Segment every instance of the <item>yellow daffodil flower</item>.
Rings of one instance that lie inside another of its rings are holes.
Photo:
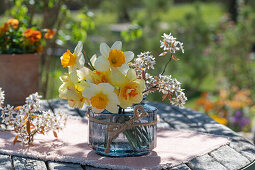
[[[111,69],[117,69],[124,74],[126,74],[129,68],[128,63],[129,62],[134,58],[134,53],[130,51],[123,52],[121,49],[122,47],[122,43],[121,41],[117,41],[112,45],[111,49],[106,43],[101,43],[100,46],[100,51],[102,56],[99,57],[95,62],[95,69],[99,71],[103,72],[107,71]]]
[[[124,108],[132,106],[134,104],[140,103],[142,101],[143,97],[143,92],[145,88],[145,81],[142,79],[137,79],[136,73],[133,69],[129,69],[125,77],[120,71],[113,71],[110,77],[111,83],[116,86],[120,88],[119,89],[117,92],[119,98],[120,104],[121,107]]]
[[[82,94],[83,94],[84,97],[89,99],[92,107],[92,111],[96,113],[100,113],[104,111],[104,109],[105,109],[112,113],[118,113],[118,109],[119,101],[117,96],[114,92],[114,87],[108,83],[101,83],[97,85],[91,83],[89,87],[84,90]]]
[[[65,74],[60,77],[60,78],[63,83],[60,87],[59,90],[59,97],[63,99],[67,99],[68,101],[69,106],[72,107],[82,108],[84,104],[89,104],[89,100],[82,96],[82,91],[90,86],[88,84],[86,81],[80,81],[78,80],[77,73],[74,71],[69,74]]]
[[[69,67],[69,71],[73,71],[73,70],[82,68],[84,65],[85,61],[82,51],[83,45],[81,41],[79,41],[75,49],[73,54],[69,51],[71,50],[66,50],[68,51],[64,53],[62,57],[61,55],[61,63],[63,67]]]

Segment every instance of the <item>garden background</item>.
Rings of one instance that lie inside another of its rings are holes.
[[[124,50],[132,50],[136,55],[145,51],[151,51],[156,58],[157,65],[153,72],[159,73],[163,65],[168,59],[164,57],[157,57],[160,53],[159,42],[163,33],[171,33],[184,43],[185,53],[179,56],[179,61],[170,63],[166,73],[172,75],[180,81],[188,98],[187,107],[204,112],[220,123],[227,125],[234,130],[247,132],[251,131],[255,114],[255,107],[254,103],[255,97],[255,19],[255,1],[249,0],[231,0],[219,1],[205,0],[201,1],[189,0],[143,0],[139,1],[133,0],[40,0],[0,0],[0,25],[10,18],[15,18],[31,26],[38,25],[42,28],[50,28],[55,30],[56,34],[54,38],[45,42],[40,70],[39,92],[47,99],[58,98],[58,89],[61,84],[59,77],[66,70],[61,66],[60,57],[67,49],[73,50],[79,40],[84,42],[84,48],[88,56],[92,56],[95,51],[98,55],[99,43],[104,42],[111,44],[118,40],[123,41]],[[162,101],[161,95],[155,93],[146,98],[151,101]],[[168,103],[165,99],[163,102]]]

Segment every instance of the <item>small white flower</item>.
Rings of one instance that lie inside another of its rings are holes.
[[[0,105],[5,104],[4,103],[5,97],[5,94],[3,90],[2,89],[1,87],[0,90]],[[0,106],[0,107],[1,107],[2,106]]]
[[[136,72],[138,78],[143,78],[143,74],[147,72],[146,71],[150,69],[154,69],[154,65],[156,64],[155,58],[151,54],[151,52],[147,51],[148,52],[143,52],[138,55],[137,54],[137,58],[135,58],[133,63],[130,63],[130,66],[132,66]]]
[[[154,69],[154,65],[156,64],[155,57],[154,58],[152,54],[151,56],[151,52],[147,51],[148,52],[140,53],[140,55],[137,55],[137,59],[136,57],[134,64],[136,67],[141,69],[142,68],[143,68],[147,70],[151,68]]]
[[[30,107],[28,108],[32,109],[32,112],[36,111],[40,109],[40,98],[43,96],[40,96],[36,91],[36,93],[29,95],[26,99],[26,104]]]
[[[181,50],[183,54],[184,52],[184,47],[182,42],[176,40],[176,38],[171,35],[171,33],[168,35],[164,33],[163,36],[160,36],[164,39],[162,40],[160,40],[160,48],[163,48],[164,52],[159,55],[162,56],[163,56],[167,54],[168,52],[172,54],[175,53],[180,50]]]

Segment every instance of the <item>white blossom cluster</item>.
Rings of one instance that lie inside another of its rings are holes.
[[[183,54],[184,52],[184,47],[182,42],[176,40],[176,38],[171,35],[171,32],[169,35],[164,33],[163,36],[160,36],[164,39],[162,40],[164,41],[160,40],[160,48],[163,48],[164,52],[160,54],[160,56],[164,56],[165,55],[169,52],[170,54],[177,53],[175,52],[181,50]]]
[[[4,103],[5,97],[4,90],[3,92],[2,88],[0,88],[0,105],[5,104]],[[0,107],[1,107],[2,106],[0,106]]]
[[[148,90],[147,92],[150,93],[154,92],[154,89],[158,87],[157,86],[158,82],[156,78],[155,78],[151,75],[148,73],[146,73],[145,76],[145,80],[146,90]],[[150,90],[148,89],[152,89]]]
[[[171,78],[171,75],[167,76],[161,76],[161,74],[159,78],[158,87],[159,91],[163,93],[165,95],[169,95],[170,102],[175,105],[177,105],[181,107],[183,107],[187,99],[187,98],[184,93],[182,88],[181,87],[181,83],[175,79]]]
[[[30,96],[26,98],[26,104],[21,107],[17,108],[15,108],[9,105],[3,108],[1,115],[2,119],[2,123],[6,125],[7,126],[12,126],[17,134],[17,139],[20,138],[22,143],[25,145],[30,144],[33,142],[34,136],[36,134],[44,134],[50,131],[53,131],[55,136],[56,136],[56,131],[62,130],[64,126],[66,121],[66,116],[62,113],[57,113],[55,114],[50,111],[41,111],[40,106],[40,98],[42,97],[37,94],[39,93],[35,93],[30,95]]]
[[[187,99],[187,97],[186,97],[183,89],[181,89],[181,83],[175,79],[171,78],[171,76],[164,76],[163,74],[165,73],[165,69],[169,63],[170,62],[166,63],[166,64],[162,72],[159,76],[153,76],[148,73],[149,68],[150,69],[154,69],[154,65],[156,64],[155,57],[150,53],[152,52],[146,51],[148,52],[143,52],[138,55],[137,54],[137,58],[135,58],[133,63],[130,63],[130,66],[133,67],[137,74],[137,77],[145,80],[145,84],[146,88],[143,93],[144,95],[148,95],[150,93],[157,91],[157,90],[163,93],[163,98],[164,100],[167,96],[168,97],[171,103],[178,106],[183,107]],[[180,50],[184,53],[184,47],[182,42],[175,40],[177,39],[170,34],[166,34],[164,33],[161,37],[164,39],[160,41],[160,48],[163,48],[164,52],[159,56],[163,56],[170,52],[172,59],[177,60],[179,60],[172,55],[173,54]]]
[[[164,96],[168,97],[171,103],[178,106],[183,107],[187,100],[187,97],[186,97],[184,92],[182,91],[185,90],[181,88],[181,83],[175,79],[171,78],[171,75],[167,76],[163,76],[161,75],[158,77],[154,77],[146,73],[146,85],[147,89],[152,89],[152,91],[148,91],[148,92],[152,92],[156,90],[157,90],[163,93]]]
[[[14,107],[9,105],[6,106],[6,108],[5,106],[1,112],[2,123],[7,125],[10,124],[10,125],[13,124],[13,113]]]
[[[134,64],[136,68],[143,68],[147,70],[150,69],[154,69],[154,65],[156,64],[155,57],[154,58],[152,54],[151,56],[151,52],[147,51],[148,52],[143,52],[136,56],[138,57],[133,60],[135,61]]]
[[[156,64],[155,57],[154,58],[152,54],[151,56],[151,52],[147,51],[148,52],[141,52],[138,56],[137,54],[137,58],[135,58],[133,63],[131,63],[131,65],[134,69],[136,72],[138,77],[140,78],[144,77],[142,75],[143,72],[145,72],[150,69],[154,69],[154,65]]]

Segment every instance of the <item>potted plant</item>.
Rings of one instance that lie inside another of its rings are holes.
[[[67,99],[70,106],[82,108],[85,103],[90,106],[87,113],[89,121],[89,144],[98,154],[115,157],[132,156],[139,156],[149,153],[156,145],[156,137],[157,109],[142,102],[144,97],[149,93],[158,90],[163,93],[163,99],[168,97],[171,103],[179,106],[183,106],[187,99],[178,81],[170,76],[165,76],[165,71],[167,66],[171,60],[179,60],[173,55],[180,50],[184,52],[182,43],[178,41],[170,34],[164,34],[161,43],[161,47],[164,51],[160,56],[170,53],[169,59],[158,76],[151,76],[148,72],[149,69],[153,69],[156,62],[154,57],[148,52],[141,53],[133,61],[134,53],[130,51],[122,52],[122,42],[116,41],[110,48],[105,42],[100,45],[101,54],[98,58],[95,54],[90,60],[87,56],[86,62],[82,52],[82,43],[80,41],[72,54],[68,49],[61,58],[61,65],[68,68],[68,73],[64,74],[60,78],[63,83],[59,89],[59,94],[60,98]]]
[[[0,27],[0,85],[5,91],[7,95],[6,99],[6,103],[14,105],[20,105],[24,104],[24,98],[30,94],[36,92],[38,80],[38,71],[40,63],[41,53],[43,49],[43,38],[48,39],[52,38],[55,32],[51,29],[43,31],[39,31],[34,27],[29,28],[18,20],[16,19],[10,19]]]

